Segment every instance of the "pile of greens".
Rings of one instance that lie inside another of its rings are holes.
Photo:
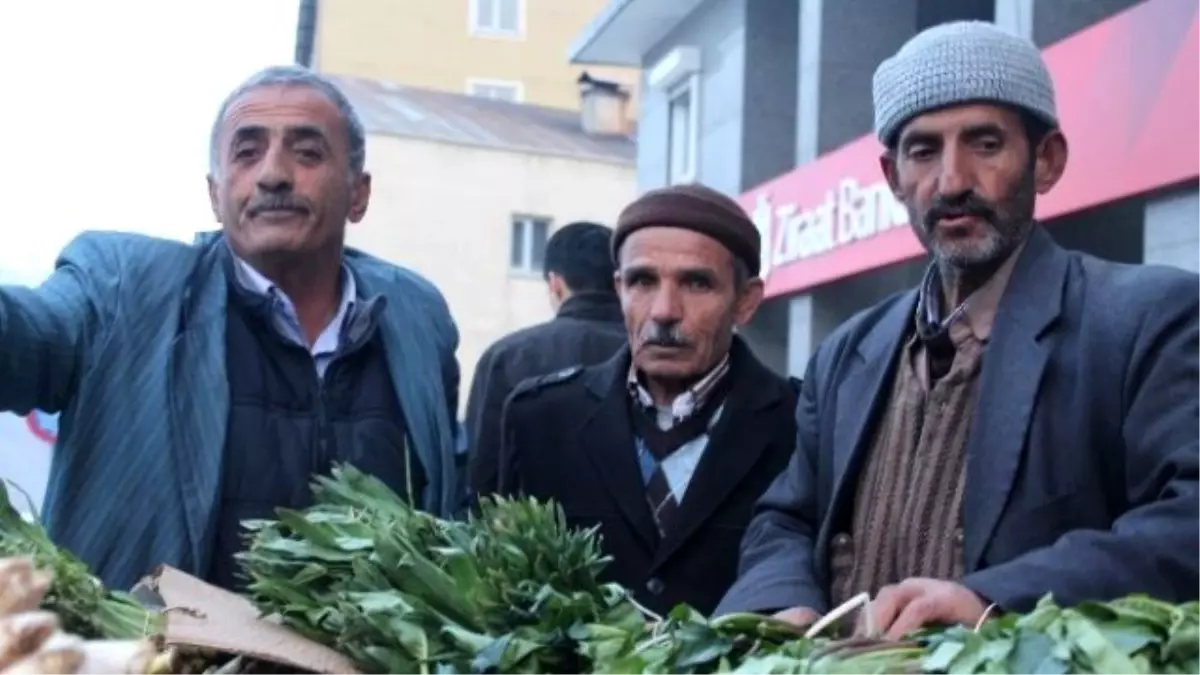
[[[787,625],[755,615],[728,615],[710,621],[685,608],[677,608],[654,635],[641,640],[606,663],[603,673],[1174,673],[1200,673],[1200,605],[1194,602],[1178,606],[1134,596],[1107,603],[1087,603],[1071,608],[1058,607],[1048,596],[1029,614],[1009,614],[984,622],[977,631],[960,626],[924,630],[899,643],[856,638],[837,640],[798,638]]]
[[[338,467],[329,478],[318,478],[314,485],[315,505],[302,512],[279,510],[278,520],[247,523],[252,533],[250,547],[241,557],[251,598],[266,614],[277,614],[293,629],[346,655],[369,672],[498,672],[517,673],[584,672],[586,665],[574,631],[585,625],[609,627],[634,636],[644,624],[640,613],[620,586],[599,584],[596,577],[606,563],[593,532],[571,531],[559,509],[532,501],[496,499],[482,502],[479,515],[462,522],[441,521],[414,508],[377,480],[349,467]]]
[[[626,590],[596,581],[607,560],[599,552],[595,531],[570,531],[558,507],[529,500],[492,500],[482,503],[480,515],[465,522],[445,522],[418,511],[376,480],[347,467],[315,483],[316,505],[302,512],[280,511],[278,520],[252,523],[251,546],[242,557],[252,599],[266,614],[277,614],[296,631],[340,651],[368,672],[511,673],[1200,673],[1200,607],[1196,602],[1178,606],[1138,597],[1061,609],[1048,596],[1029,615],[1008,614],[987,621],[977,631],[961,627],[923,630],[901,643],[855,638],[840,640],[803,638],[790,625],[757,615],[737,614],[710,620],[682,605],[656,624],[647,625]]]
[[[87,639],[125,640],[160,634],[165,625],[162,614],[145,609],[127,593],[107,590],[80,559],[53,543],[44,529],[37,521],[27,521],[11,503],[4,483],[0,480],[0,557],[29,557],[37,567],[52,572],[53,580],[49,591],[41,603],[42,608],[57,615],[65,631]]]

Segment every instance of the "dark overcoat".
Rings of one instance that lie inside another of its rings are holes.
[[[1172,268],[1118,264],[1062,249],[1037,227],[1016,265],[999,307],[983,365],[979,395],[969,434],[963,510],[965,585],[1006,610],[1028,610],[1047,592],[1065,604],[1142,592],[1169,601],[1195,600],[1200,584],[1200,513],[1198,509],[1198,275]],[[764,496],[744,543],[739,580],[718,611],[770,611],[799,605],[827,611],[830,538],[848,528],[858,473],[874,426],[888,398],[900,348],[911,327],[917,295],[912,290],[898,295],[852,318],[823,343],[810,362],[799,401],[797,450],[788,468]]]

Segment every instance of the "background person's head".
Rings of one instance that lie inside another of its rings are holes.
[[[932,27],[909,40],[898,52],[879,66],[873,80],[876,133],[887,149],[880,162],[892,190],[907,207],[914,230],[927,250],[944,266],[963,271],[994,269],[1017,249],[1032,231],[1036,195],[1049,191],[1061,177],[1067,160],[1067,143],[1058,125],[1052,79],[1035,45],[990,23],[963,20]]]
[[[616,282],[624,313],[633,360],[653,395],[674,396],[708,372],[728,353],[736,327],[749,323],[763,298],[763,283],[758,277],[761,245],[759,232],[740,205],[723,194],[701,185],[683,185],[651,191],[634,201],[620,215],[613,239],[613,255],[617,263]]]
[[[543,274],[548,286],[552,306],[555,311],[571,296],[583,293],[596,293],[613,294],[614,265],[611,254],[612,229],[599,224],[590,222],[574,222],[557,229],[548,240],[544,257]]]
[[[370,177],[365,171],[365,137],[363,126],[348,100],[330,80],[300,66],[288,66],[263,69],[236,88],[222,104],[211,131],[209,189],[212,209],[235,253],[258,267],[272,269],[297,258],[340,255],[347,221],[359,222],[365,214],[370,194]]]

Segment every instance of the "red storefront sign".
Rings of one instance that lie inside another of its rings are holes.
[[[1039,198],[1037,217],[1046,219],[1197,178],[1200,173],[1200,103],[1197,4],[1191,0],[1149,0],[1046,49],[1044,55],[1055,81],[1059,116],[1071,150],[1066,175],[1051,193]],[[746,192],[739,200],[763,232],[763,271],[769,297],[799,291],[837,279],[921,255],[923,251],[911,231],[905,209],[897,203],[883,179],[878,161],[882,147],[870,134],[793,171]]]

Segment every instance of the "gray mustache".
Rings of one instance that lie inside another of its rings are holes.
[[[287,210],[303,212],[309,212],[307,205],[303,201],[291,196],[268,196],[256,200],[251,203],[248,210],[251,216],[255,216],[264,211]]]
[[[654,323],[648,323],[642,332],[641,339],[643,345],[651,346],[679,348],[691,346],[691,341],[681,333],[677,325],[666,325]]]

